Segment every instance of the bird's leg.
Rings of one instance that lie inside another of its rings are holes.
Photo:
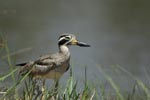
[[[59,80],[56,80],[55,83],[55,89],[58,89],[59,84]]]
[[[43,81],[42,79],[42,86],[41,90],[42,92],[41,99],[39,100],[45,100],[45,93],[44,95],[45,91],[45,80],[46,82],[45,78]]]
[[[41,94],[42,96],[42,91],[40,87],[42,80],[40,79],[34,79],[35,83],[35,89],[34,93],[35,97],[33,100],[37,100],[38,96],[39,98]]]
[[[45,80],[46,82],[45,78],[42,82],[42,94],[45,90]]]
[[[58,92],[59,80],[55,80],[55,84],[54,91],[54,97],[56,100]]]

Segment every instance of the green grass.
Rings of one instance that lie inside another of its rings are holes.
[[[23,76],[19,78],[14,77],[18,75],[18,73],[19,69],[15,67],[12,63],[11,54],[12,54],[9,49],[8,44],[5,38],[1,33],[0,36],[0,54],[3,50],[6,54],[5,58],[4,55],[0,55],[0,61],[1,60],[7,62],[8,65],[10,70],[6,73],[4,75],[0,75],[0,84],[5,84],[3,82],[9,78],[12,82],[12,85],[7,87],[6,86],[0,87],[0,100],[42,100],[43,97],[44,99],[45,100],[50,100],[48,99],[55,100],[150,100],[150,87],[148,86],[141,80],[136,77],[131,73],[122,67],[118,65],[114,67],[122,73],[126,74],[126,77],[136,82],[131,89],[130,92],[125,93],[121,92],[120,87],[113,79],[110,74],[105,71],[99,64],[94,63],[97,67],[99,71],[107,82],[108,85],[111,86],[112,91],[108,92],[106,89],[106,83],[104,83],[100,80],[98,78],[97,83],[98,85],[92,83],[88,78],[88,76],[86,66],[85,69],[84,82],[84,86],[79,90],[78,84],[79,82],[73,78],[75,73],[72,73],[72,71],[70,68],[70,75],[68,79],[67,81],[66,79],[66,86],[62,88],[61,89],[61,84],[59,84],[59,87],[56,92],[56,90],[54,86],[53,85],[50,89],[46,87],[45,86],[45,90],[42,94],[41,90],[41,86],[37,85],[37,81],[34,80],[28,77],[29,72]],[[18,90],[21,86],[22,87],[22,91]],[[14,51],[12,55],[15,55]],[[114,70],[116,69],[111,69]]]

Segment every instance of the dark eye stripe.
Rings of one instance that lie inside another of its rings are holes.
[[[64,34],[60,36],[58,42],[59,40],[58,44],[61,45],[66,45],[64,44],[68,45],[70,42],[72,38],[72,35]]]
[[[63,34],[65,35],[61,35],[59,38],[60,40],[60,38],[68,36],[69,35]]]
[[[71,36],[69,35],[61,35],[59,38],[59,40],[63,39],[70,40],[71,38]]]
[[[64,38],[65,39],[60,40],[58,43],[59,45],[63,45],[69,41],[70,40],[68,40]]]
[[[66,39],[69,40],[72,38],[69,36],[65,36]]]
[[[59,38],[59,40],[58,44],[61,45],[66,45],[64,44],[68,45],[69,44],[71,40],[71,36],[67,35],[66,36]]]

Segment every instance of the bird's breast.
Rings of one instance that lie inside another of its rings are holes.
[[[56,66],[56,68],[45,73],[41,73],[33,74],[34,78],[39,78],[52,79],[56,80],[60,78],[69,68],[70,64],[68,63],[63,63],[59,66]]]

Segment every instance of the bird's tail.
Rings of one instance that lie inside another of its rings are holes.
[[[21,76],[19,75],[23,76],[28,72],[28,66],[29,68],[28,63],[29,62],[24,62],[26,63],[20,63],[15,65],[17,66],[21,66],[19,73],[20,74],[17,76]]]
[[[30,69],[32,69],[34,62],[26,62],[24,63],[16,64],[16,66],[22,66],[20,69],[19,74],[24,75],[28,72],[29,72]]]
[[[16,64],[16,66],[24,66],[28,63],[26,62],[24,63]]]

